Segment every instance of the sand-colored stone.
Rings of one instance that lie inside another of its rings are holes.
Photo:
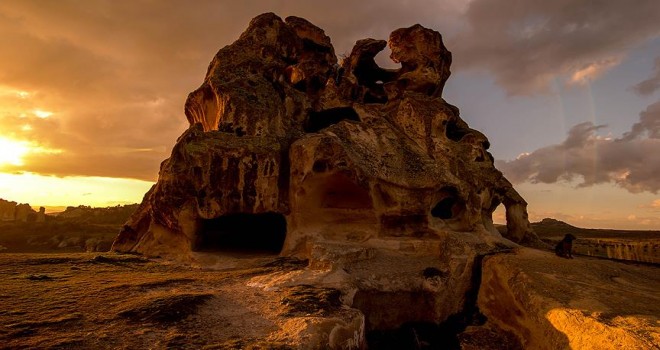
[[[478,308],[489,319],[483,327],[470,327],[463,337],[465,349],[477,349],[471,344],[481,344],[480,349],[499,349],[499,343],[488,337],[496,333],[503,339],[506,332],[512,335],[523,349],[650,349],[657,348],[660,342],[660,275],[656,267],[636,266],[605,260],[589,258],[564,259],[547,252],[524,248],[513,254],[501,254],[484,259],[478,302]],[[482,347],[490,342],[491,347]],[[499,332],[488,332],[494,328]]]
[[[301,18],[291,17],[283,20],[273,14],[264,14],[255,18],[236,42],[221,49],[212,60],[203,84],[189,95],[184,109],[191,126],[178,140],[169,159],[162,163],[158,182],[145,196],[143,203],[124,228],[115,242],[114,250],[189,259],[194,251],[205,249],[205,232],[208,221],[230,215],[277,214],[286,221],[286,238],[280,254],[308,257],[312,246],[321,242],[363,242],[376,238],[394,237],[439,238],[449,232],[467,232],[491,242],[503,239],[492,224],[492,213],[500,203],[507,207],[508,239],[517,242],[537,240],[527,221],[526,203],[494,166],[486,136],[470,127],[460,118],[458,109],[441,99],[442,89],[450,73],[451,53],[444,47],[440,33],[418,25],[393,31],[389,41],[370,39],[359,40],[349,56],[338,65],[331,42],[321,29]],[[392,59],[401,63],[401,69],[382,69],[373,60],[388,43],[392,51]]]
[[[444,101],[441,92],[450,73],[451,56],[438,32],[416,25],[394,31],[389,40],[359,39],[350,55],[338,64],[331,42],[321,29],[301,18],[290,17],[283,20],[271,13],[255,17],[237,41],[216,53],[201,86],[190,94],[184,109],[191,126],[179,137],[170,157],[161,164],[159,178],[115,240],[112,250],[164,257],[208,268],[227,268],[227,255],[258,253],[260,248],[282,256],[307,259],[305,268],[255,277],[248,285],[267,291],[284,291],[305,286],[339,291],[343,311],[330,318],[311,315],[289,320],[281,337],[269,340],[294,344],[296,348],[365,349],[371,333],[395,329],[414,322],[434,327],[465,312],[473,301],[468,295],[476,290],[473,278],[478,273],[480,256],[509,249],[518,243],[538,241],[527,219],[526,202],[494,166],[486,136],[470,127],[460,118],[458,109]],[[382,69],[374,61],[374,57],[389,44],[394,61],[401,63],[401,69]],[[506,207],[508,230],[504,238],[493,225],[492,213],[500,203]]]

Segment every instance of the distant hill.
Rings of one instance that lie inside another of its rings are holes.
[[[589,229],[576,227],[562,221],[550,218],[546,218],[538,222],[532,223],[531,226],[540,238],[553,238],[558,237],[560,238],[569,233],[581,238],[609,238],[632,239],[660,239],[660,231],[646,230],[625,230],[603,229]]]
[[[88,206],[68,207],[62,212],[57,215],[57,220],[67,220],[73,222],[77,222],[93,224],[112,224],[121,225],[125,223],[130,215],[137,209],[138,204],[131,204],[129,205],[120,205],[112,207],[95,208]]]
[[[530,224],[541,240],[547,243],[552,247],[567,234],[572,234],[578,238],[573,243],[573,255],[584,255],[621,261],[638,262],[649,264],[660,265],[660,231],[597,229],[580,228],[552,218],[546,218],[538,222]],[[506,230],[506,226],[499,226],[500,230]]]
[[[46,214],[43,222],[29,221],[0,221],[0,252],[65,252],[88,251],[106,251],[110,249],[111,244],[122,226],[136,209],[138,204],[127,205],[102,208],[95,208],[88,206],[67,207],[65,211],[52,215]]]

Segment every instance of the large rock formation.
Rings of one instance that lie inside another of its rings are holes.
[[[113,250],[163,256],[208,265],[228,251],[270,252],[310,260],[307,269],[286,275],[265,277],[253,284],[271,290],[305,284],[340,290],[342,304],[361,310],[358,317],[298,322],[296,334],[313,334],[319,348],[362,348],[367,336],[373,344],[383,339],[373,332],[394,329],[413,321],[434,326],[464,312],[472,299],[478,256],[515,246],[512,242],[537,241],[527,219],[526,202],[494,166],[487,138],[460,118],[458,109],[442,99],[442,89],[450,74],[451,53],[443,46],[441,34],[418,25],[394,31],[390,37],[391,58],[402,65],[400,69],[383,69],[373,59],[389,43],[383,40],[359,39],[349,56],[338,64],[331,42],[324,32],[302,18],[288,17],[284,21],[272,13],[256,17],[236,42],[221,49],[211,62],[203,84],[189,95],[184,108],[191,127],[179,137],[170,157],[161,164],[159,179],[114,241]],[[494,227],[491,213],[501,204],[505,205],[508,229],[504,239]]]
[[[391,58],[402,66],[395,70],[380,68],[373,59],[388,43],[382,40],[366,39],[358,41],[349,56],[338,65],[330,39],[323,31],[302,18],[290,17],[283,21],[272,13],[256,17],[236,42],[220,50],[212,60],[202,86],[190,94],[184,108],[191,127],[179,138],[170,158],[162,163],[158,182],[146,195],[141,206],[121,232],[114,245],[114,250],[158,254],[176,254],[207,249],[220,242],[205,235],[224,226],[228,231],[248,229],[257,222],[268,222],[256,240],[273,242],[273,249],[285,255],[309,255],[312,241],[363,241],[379,237],[438,237],[450,230],[500,238],[492,223],[492,213],[502,202],[507,209],[508,239],[517,242],[534,238],[526,216],[526,203],[493,164],[493,158],[487,151],[490,143],[482,133],[472,129],[460,118],[458,109],[442,100],[441,93],[450,73],[451,53],[444,47],[440,33],[417,25],[396,30],[390,37]]]

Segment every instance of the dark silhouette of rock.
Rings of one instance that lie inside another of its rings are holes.
[[[28,220],[33,221],[37,218],[37,212],[33,210],[31,206],[26,203],[22,204],[18,204],[17,202],[0,199],[0,221],[16,221],[27,222]]]
[[[36,213],[36,218],[35,222],[40,223],[42,223],[46,221],[45,207],[40,207],[38,213]]]

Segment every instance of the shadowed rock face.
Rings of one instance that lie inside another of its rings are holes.
[[[267,214],[285,221],[286,237],[280,254],[310,256],[313,242],[364,242],[373,238],[404,237],[437,239],[447,232],[467,232],[485,241],[502,239],[492,223],[492,213],[500,203],[507,207],[508,239],[517,242],[536,239],[527,219],[526,202],[494,166],[487,138],[460,118],[458,109],[444,101],[440,95],[450,74],[451,53],[444,47],[440,33],[418,25],[393,31],[388,42],[372,39],[359,40],[348,57],[338,64],[330,38],[319,28],[301,18],[289,17],[284,20],[271,13],[257,16],[236,42],[221,49],[211,62],[203,84],[189,95],[184,110],[191,127],[179,137],[170,157],[162,163],[157,184],[145,195],[143,203],[122,229],[113,246],[115,251],[184,255],[204,244],[208,221],[239,214],[259,220]],[[383,69],[373,59],[389,43],[392,59],[402,65],[400,69]]]

